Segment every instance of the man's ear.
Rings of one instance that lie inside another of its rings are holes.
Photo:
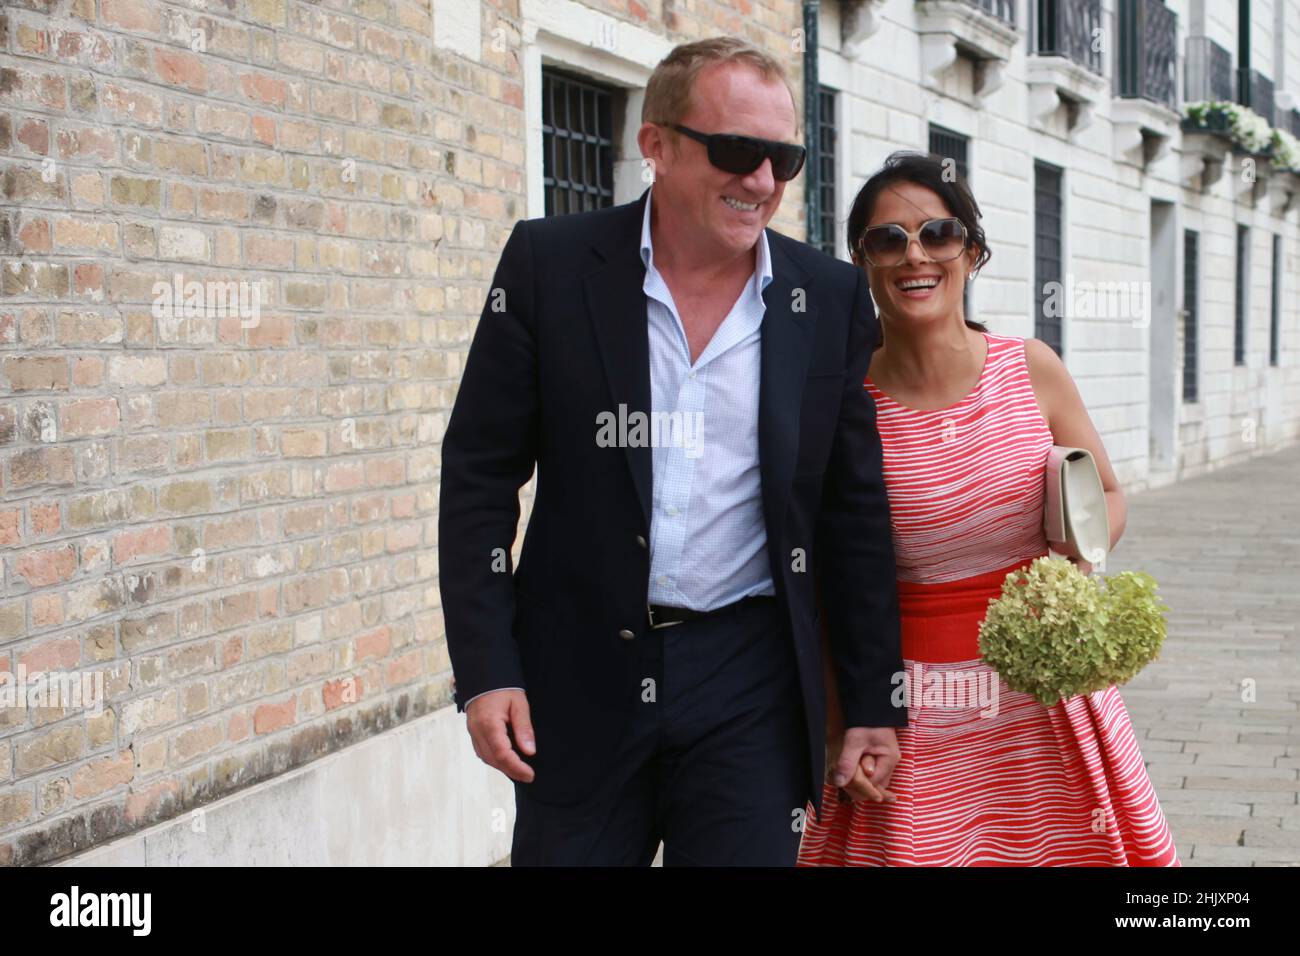
[[[656,172],[665,171],[670,153],[676,153],[671,148],[670,137],[665,129],[657,124],[649,122],[643,122],[637,133],[637,142],[643,157],[654,165]]]

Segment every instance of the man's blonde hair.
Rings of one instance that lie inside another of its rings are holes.
[[[722,36],[695,41],[677,46],[657,65],[647,84],[642,109],[642,121],[670,127],[680,122],[689,110],[691,94],[696,80],[705,69],[724,63],[741,63],[756,69],[767,81],[778,77],[790,93],[795,116],[796,134],[800,128],[798,102],[784,65],[773,55],[739,37]]]

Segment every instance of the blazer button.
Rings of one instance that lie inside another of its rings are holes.
[[[635,539],[638,546],[645,550],[648,546],[647,541],[644,536],[638,534]]]
[[[635,636],[634,632],[627,629],[619,630],[619,637],[625,640],[633,640]]]

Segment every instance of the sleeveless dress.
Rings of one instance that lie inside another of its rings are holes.
[[[892,777],[895,804],[840,803],[836,787],[826,783],[821,819],[807,812],[799,866],[1178,866],[1175,847],[1143,762],[1125,707],[1116,687],[1045,706],[1029,695],[1010,690],[979,657],[978,628],[990,600],[998,597],[1006,574],[1049,552],[1042,528],[1046,458],[1054,440],[1033,396],[1022,338],[987,333],[987,359],[974,391],[945,410],[918,411],[896,403],[867,380],[864,385],[876,403],[896,554],[906,680],[896,683],[895,699],[909,706],[909,726],[898,730],[901,757]]]

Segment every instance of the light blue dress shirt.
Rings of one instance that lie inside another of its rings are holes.
[[[654,264],[651,236],[651,197],[647,198],[639,250],[645,267],[652,413],[666,413],[674,426],[658,428],[659,440],[652,445],[653,497],[651,521],[649,603],[709,611],[755,594],[774,594],[766,546],[766,529],[762,511],[758,432],[758,412],[761,371],[761,327],[766,308],[761,294],[773,278],[767,232],[760,233],[754,274],[693,366],[686,335],[670,291]]]
[[[751,595],[774,593],[766,545],[766,532],[762,509],[758,433],[759,392],[761,377],[761,327],[766,308],[761,294],[773,277],[766,231],[759,236],[754,274],[693,366],[684,327],[669,289],[654,264],[651,234],[652,197],[646,199],[640,253],[645,267],[652,413],[678,413],[681,429],[663,429],[652,449],[653,485],[649,603],[709,611]]]

